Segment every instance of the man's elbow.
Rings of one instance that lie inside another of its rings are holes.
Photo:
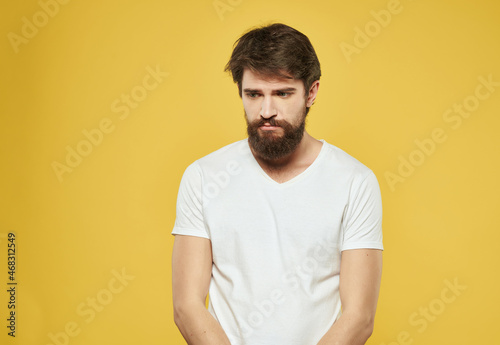
[[[178,304],[174,304],[173,313],[174,318],[174,322],[178,328],[180,326],[183,318],[184,310],[183,312],[183,307],[177,303]]]
[[[351,313],[344,312],[346,319],[351,320],[352,327],[352,331],[356,334],[359,341],[363,343],[372,335],[374,328],[374,318],[375,318],[373,313],[368,313],[364,311],[359,311]]]
[[[372,314],[365,314],[360,320],[360,332],[365,340],[365,341],[373,334],[374,328],[374,315]]]
[[[187,316],[190,312],[191,307],[189,307],[188,303],[187,303],[183,301],[174,301],[173,307],[174,315],[174,322],[178,328],[179,327],[180,327],[185,320]]]
[[[179,329],[192,315],[197,313],[197,309],[204,308],[204,305],[196,302],[190,301],[174,301],[173,306],[174,318],[174,322]]]

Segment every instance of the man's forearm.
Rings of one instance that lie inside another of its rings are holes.
[[[359,312],[357,314],[345,312],[341,316],[332,326],[326,334],[321,339],[317,345],[364,345],[372,333],[373,329],[373,318],[366,316],[360,316]]]
[[[174,317],[176,324],[184,338],[189,345],[230,345],[229,339],[218,322],[207,310],[204,305],[198,304],[194,304],[177,308]]]

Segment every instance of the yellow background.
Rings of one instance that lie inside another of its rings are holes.
[[[62,5],[33,36],[14,48],[9,33],[22,36],[23,18],[43,24],[40,2],[3,2],[0,14],[0,111],[1,117],[0,134],[0,343],[5,344],[57,344],[48,337],[50,333],[69,344],[184,344],[172,318],[170,263],[177,189],[184,169],[196,159],[224,145],[246,137],[242,106],[231,78],[222,71],[236,39],[252,26],[280,21],[298,29],[310,38],[320,59],[323,74],[318,98],[308,117],[308,132],[347,151],[374,171],[380,183],[384,206],[384,271],[374,333],[368,345],[421,344],[497,344],[499,220],[499,143],[500,91],[498,87],[455,129],[442,116],[447,110],[473,96],[480,76],[500,82],[500,3],[495,0],[462,1],[400,0],[401,11],[348,61],[341,49],[342,42],[353,45],[357,27],[362,30],[374,20],[372,12],[387,9],[388,1],[307,1],[223,0],[218,14],[213,0],[195,1],[124,0],[72,1]],[[15,339],[7,336],[7,233],[17,233],[17,335]],[[82,131],[96,129],[106,117],[114,127],[71,172],[64,172],[60,182],[53,168],[54,161],[66,165],[67,146],[74,149],[86,139]],[[399,158],[417,157],[415,140],[429,139],[434,128],[441,128],[447,137],[402,181],[390,188],[386,173],[398,174]],[[110,106],[124,94],[138,93],[149,68],[168,73],[123,120]],[[91,322],[77,309],[98,296],[107,303]],[[466,288],[455,295],[446,289],[448,303],[440,296],[448,281]],[[120,292],[113,274],[124,269],[129,279]],[[79,335],[63,337],[66,325],[78,327]],[[430,319],[420,316],[423,308],[435,310]],[[417,312],[419,323],[408,319]]]

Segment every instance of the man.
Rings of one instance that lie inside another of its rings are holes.
[[[188,344],[277,345],[347,344],[352,345],[365,344],[372,331],[380,284],[382,260],[382,211],[380,191],[376,177],[370,169],[340,149],[322,140],[316,140],[305,131],[305,118],[319,91],[320,64],[308,37],[284,24],[274,24],[249,31],[238,40],[226,69],[231,72],[242,99],[247,125],[248,138],[226,146],[196,161],[185,170],[180,186],[177,204],[177,216],[173,232],[175,238],[172,261],[174,314],[175,322]],[[207,293],[209,297],[209,308],[205,308]]]

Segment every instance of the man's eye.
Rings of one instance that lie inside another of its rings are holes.
[[[259,95],[256,93],[247,93],[247,96],[251,98],[255,98]]]
[[[286,92],[280,92],[277,94],[281,97],[286,97],[290,95],[290,93]]]

